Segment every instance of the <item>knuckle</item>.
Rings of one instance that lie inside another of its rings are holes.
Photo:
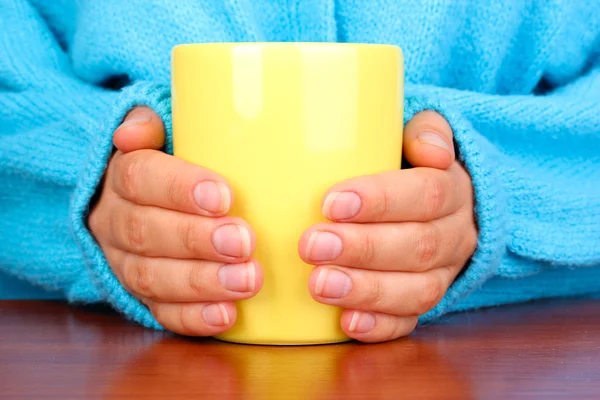
[[[460,228],[455,237],[453,241],[455,251],[455,258],[463,264],[471,258],[477,249],[478,245],[479,233],[472,211],[467,211],[471,214],[465,220],[465,226]]]
[[[195,266],[190,269],[189,278],[189,286],[193,292],[202,297],[204,297],[207,290],[202,274],[203,268],[199,266],[197,267]]]
[[[156,300],[156,297],[152,291],[154,287],[155,273],[148,263],[148,259],[133,257],[128,257],[123,267],[123,284],[129,291],[135,294],[152,300]]]
[[[466,235],[465,242],[466,254],[470,257],[475,251],[477,247],[478,243],[478,235],[476,231],[475,231]]]
[[[157,297],[154,291],[156,279],[156,275],[155,270],[151,267],[146,259],[140,257],[130,269],[131,272],[126,274],[126,280],[128,281],[128,285],[134,293],[152,300],[156,300]]]
[[[432,175],[427,175],[425,186],[426,188],[424,192],[425,194],[424,202],[425,210],[425,219],[429,220],[433,219],[440,214],[443,210],[446,198],[443,182],[439,178],[439,174]]]
[[[361,246],[359,247],[358,262],[357,267],[366,267],[372,265],[377,257],[377,246],[373,238],[369,235],[364,235],[361,239]]]
[[[406,334],[404,335],[408,335],[411,333],[417,328],[418,322],[418,317],[410,317],[408,320],[407,324],[403,327]]]
[[[104,236],[112,234],[112,217],[114,213],[110,213],[110,206],[106,194],[102,193],[98,201],[91,209],[88,215],[87,222],[87,226],[96,240],[101,240],[103,235]]]
[[[100,204],[98,204],[90,213],[88,219],[88,226],[93,235],[98,235],[100,226],[99,223],[99,213],[98,206],[100,206]]]
[[[181,203],[181,199],[183,198],[183,194],[180,186],[178,180],[178,176],[174,174],[169,174],[166,179],[165,190],[166,199],[169,204],[177,204]]]
[[[422,288],[420,292],[420,299],[419,304],[417,308],[417,313],[420,315],[424,314],[436,306],[443,296],[444,292],[443,286],[441,280],[432,274],[427,274]]]
[[[403,318],[399,317],[391,324],[391,329],[390,329],[386,338],[388,340],[394,340],[401,337],[406,336],[410,334],[414,328],[408,330],[407,327],[403,322]]]
[[[188,335],[197,335],[201,334],[201,330],[199,326],[198,319],[193,317],[193,315],[185,305],[179,307],[179,317],[180,333]]]
[[[391,177],[391,174],[383,173],[373,176],[368,185],[372,191],[373,195],[370,200],[371,204],[370,208],[371,220],[374,222],[387,221],[393,202],[390,197],[391,195],[388,188],[388,181]]]
[[[386,287],[380,280],[376,279],[372,281],[370,289],[370,294],[368,299],[368,303],[370,303],[371,308],[375,308],[379,309],[385,302],[386,294]]]
[[[417,271],[425,271],[430,269],[434,266],[438,256],[441,243],[441,236],[437,228],[433,225],[427,224],[422,230],[415,249],[417,257]]]
[[[168,322],[169,322],[164,307],[157,303],[150,302],[149,307],[152,314],[158,323],[167,329],[170,329]]]
[[[388,214],[389,214],[390,202],[387,194],[383,193],[385,194],[379,195],[374,202],[373,211],[373,220],[377,222],[381,221],[385,221]]]
[[[145,223],[145,218],[142,211],[132,211],[126,216],[125,227],[125,240],[128,247],[137,253],[142,254],[146,253],[146,239],[147,235]]]
[[[384,337],[384,341],[391,341],[397,339],[402,336],[402,334],[399,327],[395,326],[388,331],[388,332],[385,338]]]
[[[118,184],[123,196],[136,203],[136,201],[139,195],[139,187],[138,189],[141,174],[144,167],[144,162],[140,152],[133,152],[122,157],[121,158],[121,164],[119,170],[120,173],[117,173],[118,179]]]
[[[194,254],[198,254],[203,246],[200,233],[198,229],[196,221],[194,219],[190,219],[182,224],[179,230],[180,232],[180,239],[183,246],[189,253]]]
[[[417,326],[418,322],[418,317],[405,317],[404,320],[396,324],[396,337],[402,337],[410,335],[414,331]]]
[[[122,236],[123,232],[123,224],[122,226],[124,220],[122,218],[118,218],[119,214],[113,212],[107,215],[107,224],[106,228],[108,237],[117,243]]]

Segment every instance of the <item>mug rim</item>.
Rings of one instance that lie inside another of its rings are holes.
[[[402,53],[401,47],[397,45],[381,43],[342,42],[285,42],[278,41],[274,42],[210,42],[188,43],[183,43],[173,46],[172,51],[180,50],[189,50],[197,48],[224,47],[232,48],[239,47],[256,47],[265,48],[288,47],[300,47],[304,48],[317,47],[348,48],[361,49],[375,49],[400,51]]]

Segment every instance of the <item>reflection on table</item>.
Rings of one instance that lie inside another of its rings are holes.
[[[524,305],[451,316],[438,324],[422,327],[408,338],[375,345],[347,344],[299,347],[277,347],[228,344],[209,339],[190,339],[144,329],[127,323],[119,316],[105,310],[75,309],[60,303],[25,302],[0,302],[0,399],[49,398],[139,398],[174,399],[202,398],[245,399],[380,399],[409,397],[470,399],[481,398],[600,398],[600,300],[577,300]]]

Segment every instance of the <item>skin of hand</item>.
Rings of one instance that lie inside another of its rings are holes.
[[[158,322],[168,330],[187,336],[211,336],[227,330],[236,322],[236,310],[234,301],[250,298],[258,292],[263,282],[263,274],[259,262],[252,258],[256,241],[254,232],[244,220],[226,215],[234,202],[232,190],[224,178],[211,171],[166,154],[160,150],[165,142],[164,126],[160,117],[149,108],[140,107],[132,110],[114,133],[113,142],[117,150],[110,160],[99,197],[88,218],[89,227],[117,278],[126,289],[148,307]]]
[[[405,127],[403,155],[413,168],[360,177],[337,184],[325,194],[322,205],[324,216],[333,222],[311,226],[299,240],[299,254],[306,262],[317,266],[310,277],[309,290],[316,301],[345,308],[340,324],[348,336],[364,342],[380,342],[408,335],[416,325],[418,317],[436,305],[476,249],[477,233],[473,210],[473,191],[469,174],[455,159],[451,128],[442,116],[431,110],[416,115]],[[158,115],[148,108],[140,107],[132,110],[114,134],[113,142],[117,150],[109,164],[100,196],[88,219],[90,229],[103,251],[116,276],[127,290],[147,305],[159,323],[172,332],[190,336],[209,336],[225,331],[234,324],[236,316],[234,301],[250,298],[261,289],[263,274],[259,262],[252,258],[256,239],[251,227],[242,219],[226,216],[233,202],[233,193],[226,181],[216,173],[160,152],[165,140],[164,127]]]
[[[299,243],[299,253],[304,261],[317,266],[310,276],[309,289],[314,299],[322,303],[342,307],[344,311],[341,320],[342,328],[348,336],[363,342],[378,342],[390,340],[410,334],[416,326],[418,317],[433,308],[443,297],[476,249],[478,233],[474,215],[473,187],[469,174],[455,158],[452,129],[442,115],[432,111],[425,111],[416,115],[405,127],[403,155],[413,168],[386,172],[376,175],[359,177],[334,185],[325,195],[322,202],[322,213],[331,222],[311,226],[302,236]]]

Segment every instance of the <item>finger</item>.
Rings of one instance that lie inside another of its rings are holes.
[[[467,172],[461,171],[460,165],[456,164],[445,171],[429,168],[417,168],[384,172],[379,174],[359,177],[348,180],[335,185],[325,194],[322,206],[323,215],[328,219],[340,222],[385,222],[428,221],[445,216],[457,210],[465,201],[470,185]]]
[[[391,272],[373,271],[334,266],[322,266],[317,268],[310,274],[309,285],[310,292],[314,299],[324,304],[334,305],[344,308],[377,312],[401,316],[419,316],[431,310],[442,298],[461,268],[454,267],[444,267],[421,273]]]
[[[159,257],[185,259],[201,259],[227,263],[238,263],[246,261],[254,251],[256,241],[254,232],[244,220],[236,217],[227,217],[213,218],[186,214],[154,207],[136,205],[120,198],[116,198],[113,202],[114,206],[113,211],[108,216],[108,222],[109,236],[112,240],[111,244],[120,249],[127,252],[149,257]]]
[[[127,154],[118,153],[113,160],[113,170],[110,175],[111,188],[122,197],[141,205],[150,205],[183,212],[211,216],[225,215],[231,207],[232,201],[232,192],[227,183],[221,176],[209,170],[172,156],[157,151],[147,150],[141,150]]]
[[[155,113],[152,109],[143,106],[132,109],[127,115],[121,124],[115,131],[113,137],[113,143],[117,149],[124,153],[142,149],[160,149],[164,146],[165,140],[165,132],[164,125],[159,115]]]
[[[173,303],[236,300],[247,299],[257,294],[263,284],[263,271],[257,260],[250,260],[244,263],[236,264],[225,264],[202,260],[188,260],[145,257],[119,251],[107,253],[107,258],[119,280],[128,291],[137,297],[152,301]]]
[[[404,336],[408,336],[415,328],[418,321],[418,317],[402,317],[380,313],[367,312],[355,310],[345,310],[342,315],[341,322],[342,329],[346,335],[361,342],[370,343],[382,342],[396,339]]]
[[[412,166],[419,167],[427,167],[441,169],[446,169],[454,162],[455,158],[452,129],[444,117],[438,113],[433,111],[424,111],[415,115],[405,127],[403,142],[403,154],[406,159]]]
[[[425,223],[361,224],[339,223],[329,223],[316,225],[308,229],[302,236],[299,243],[299,254],[304,261],[312,265],[329,263],[350,267],[386,271],[420,272],[459,262],[472,254],[477,240],[477,232],[469,227],[474,223],[465,212]]]
[[[148,302],[148,307],[157,321],[166,329],[175,333],[188,336],[212,336],[225,331],[232,327],[235,322],[237,314],[234,304],[230,302],[206,303],[170,303]]]

